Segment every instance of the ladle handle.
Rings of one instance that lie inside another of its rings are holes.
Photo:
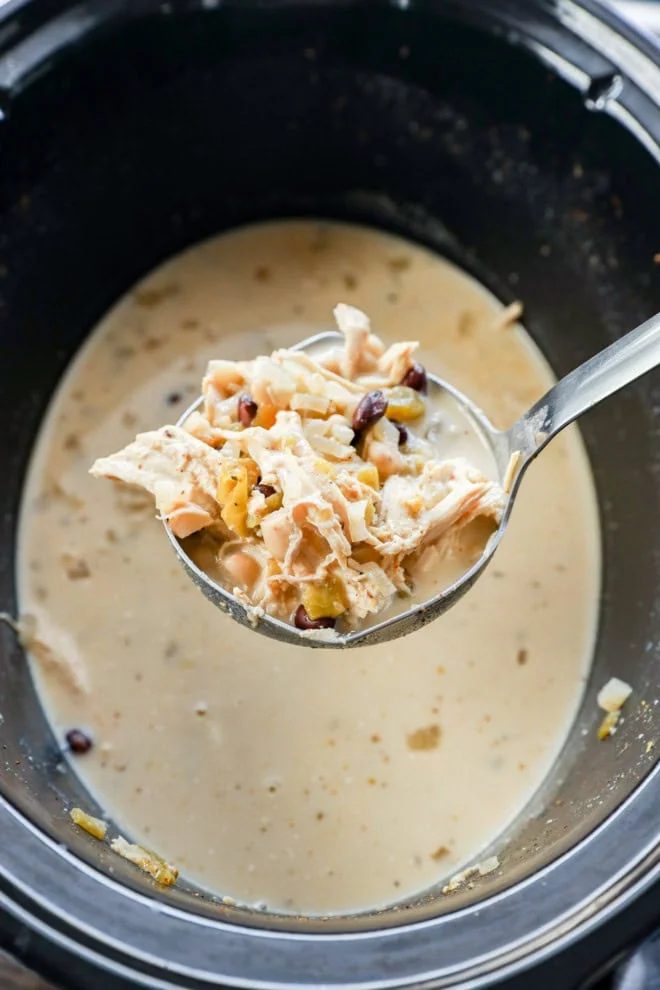
[[[507,433],[511,451],[519,451],[521,456],[520,468],[530,460],[560,431],[578,417],[600,402],[660,364],[660,314],[657,314],[585,362],[552,387]]]

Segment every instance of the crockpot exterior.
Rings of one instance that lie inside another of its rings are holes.
[[[586,839],[529,878],[479,902],[444,915],[384,929],[346,932],[336,930],[296,931],[256,928],[195,915],[146,897],[90,867],[38,829],[4,798],[0,800],[0,928],[10,949],[73,988],[116,988],[138,985],[153,988],[228,986],[298,988],[316,986],[358,988],[423,987],[485,987],[502,980],[510,986],[572,987],[607,963],[660,920],[659,894],[660,862],[660,788],[657,771],[652,771],[626,801]],[[429,2],[418,6],[507,35],[508,41],[527,48],[582,92],[594,110],[604,110],[621,120],[660,162],[660,62],[652,44],[591,0],[523,3],[510,1]],[[88,37],[124,20],[152,13],[152,3],[90,2],[64,9],[63,4],[11,3],[5,8],[5,53],[0,59],[0,105],[9,105],[12,89],[22,84],[23,76],[47,70],[48,61],[69,46],[84,44]],[[176,8],[217,6],[202,0],[194,4],[162,4],[164,16]],[[279,0],[268,0],[268,5],[246,2],[243,7],[292,6]],[[325,0],[309,0],[300,7],[322,7]],[[398,0],[396,6],[405,12],[409,0]]]

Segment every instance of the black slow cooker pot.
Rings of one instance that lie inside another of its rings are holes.
[[[344,0],[244,0],[91,0],[77,4],[8,0],[0,10],[0,448],[0,609],[15,612],[14,537],[22,480],[39,420],[65,366],[96,319],[138,278],[183,246],[237,224],[266,217],[308,215],[354,219],[401,232],[457,260],[505,300],[524,299],[528,327],[560,375],[660,308],[660,63],[652,45],[591,0]],[[161,987],[484,987],[495,982],[570,990],[660,921],[660,785],[655,765],[660,749],[660,706],[656,707],[660,653],[660,453],[658,377],[652,375],[585,418],[582,427],[594,470],[602,520],[604,587],[594,671],[577,721],[549,781],[498,847],[502,870],[447,898],[438,890],[375,914],[327,919],[285,918],[222,905],[183,882],[166,892],[68,823],[66,808],[94,804],[72,773],[59,773],[57,744],[41,712],[21,652],[8,629],[0,632],[0,929],[13,949],[72,988]],[[598,742],[596,691],[614,673],[635,686],[625,719],[615,737]]]

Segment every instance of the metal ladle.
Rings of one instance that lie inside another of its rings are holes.
[[[427,372],[429,391],[441,391],[451,396],[485,442],[494,457],[498,479],[508,496],[499,524],[476,563],[454,583],[439,594],[402,612],[359,630],[317,639],[278,619],[265,615],[257,619],[236,597],[195,565],[166,524],[166,529],[171,543],[190,577],[210,601],[241,624],[272,638],[296,645],[326,648],[344,648],[379,644],[412,632],[437,618],[458,601],[481,575],[496,552],[506,528],[520,484],[529,464],[553,437],[583,413],[660,364],[660,314],[657,314],[571,372],[554,386],[508,430],[498,430],[471,400],[448,383]],[[338,332],[330,331],[307,338],[291,350],[317,351],[344,339]],[[178,420],[179,427],[204,402],[201,396]]]

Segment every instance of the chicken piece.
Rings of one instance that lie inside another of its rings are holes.
[[[413,363],[413,354],[419,349],[419,342],[406,341],[392,344],[378,361],[378,371],[387,377],[391,385],[398,385]]]
[[[339,304],[335,309],[334,314],[339,328],[344,333],[345,341],[339,369],[342,376],[350,380],[355,379],[365,361],[364,360],[366,347],[370,334],[370,322],[366,314],[354,307],[343,304]]]
[[[262,576],[265,562],[265,558],[258,548],[251,546],[232,545],[231,551],[226,546],[219,560],[221,565],[231,579],[232,584],[244,591],[252,591]]]
[[[232,396],[226,399],[221,398],[215,390],[211,388],[207,393],[203,412],[195,411],[191,413],[183,423],[183,427],[187,432],[211,446],[216,447],[220,446],[220,442],[217,432],[217,428],[229,428],[237,420],[238,396]]]
[[[179,539],[183,539],[209,526],[215,521],[212,515],[200,506],[191,502],[172,508],[164,515],[174,535]]]
[[[272,358],[264,357],[258,357],[253,364],[250,386],[250,394],[257,403],[269,405],[279,409],[287,409],[296,393],[296,379],[283,364],[281,357],[276,353]]]
[[[310,394],[325,396],[338,412],[352,411],[364,391],[362,385],[344,377],[329,366],[324,355],[317,359],[302,351],[300,352],[278,352],[285,355],[289,367],[296,366],[298,373],[302,378],[299,384],[299,389]]]
[[[157,500],[159,510],[165,519],[173,518],[178,530],[175,535],[187,536],[217,520],[221,510],[216,500],[218,481],[225,459],[220,453],[182,429],[174,426],[167,426],[155,431],[139,434],[135,441],[115,454],[96,460],[89,472],[96,477],[105,477],[131,485],[137,485],[149,491]]]
[[[396,427],[386,418],[382,418],[367,434],[363,444],[362,455],[365,461],[375,466],[378,472],[381,483],[393,475],[409,473],[407,458],[401,453],[399,446],[399,433]]]
[[[376,467],[379,477],[383,481],[405,469],[405,460],[398,450],[392,448],[389,444],[376,440],[372,440],[369,445],[366,454],[367,460]]]
[[[96,477],[104,477],[130,484],[136,484],[155,494],[157,482],[168,481],[178,483],[187,482],[211,499],[215,499],[218,478],[223,462],[222,455],[181,428],[174,426],[165,426],[158,430],[139,434],[135,441],[117,453],[95,461],[89,472]]]
[[[359,564],[352,559],[347,575],[342,575],[344,582],[344,592],[348,602],[351,624],[356,624],[371,614],[376,614],[388,606],[397,589],[382,567],[375,563],[371,562]]]
[[[284,508],[272,513],[261,522],[261,533],[264,544],[269,553],[278,561],[284,561],[293,535],[293,527],[290,519]]]
[[[155,482],[153,494],[158,512],[162,518],[166,518],[175,536],[182,539],[214,523],[214,514],[193,501],[193,487],[189,482],[178,483],[169,479],[160,479]]]
[[[474,469],[463,458],[450,461],[428,463],[419,477],[394,476],[387,481],[383,488],[378,521],[374,527],[380,553],[398,555],[413,553],[428,543],[438,540],[454,527],[462,527],[479,516],[489,517],[498,523],[505,501],[502,490]]]
[[[65,687],[77,694],[89,694],[91,689],[89,673],[77,644],[71,634],[56,626],[46,613],[39,616],[28,614],[21,614],[16,620],[5,612],[0,612],[0,623],[4,622],[13,630],[20,644],[35,660],[43,668],[51,671],[59,677]]]
[[[335,307],[334,314],[338,328],[344,335],[345,341],[343,347],[333,348],[323,355],[322,362],[324,367],[350,381],[354,380],[360,375],[376,369],[378,360],[385,350],[382,341],[371,332],[369,318],[360,310],[352,306],[341,303]]]
[[[314,449],[320,454],[335,461],[344,461],[354,460],[356,455],[355,450],[352,444],[355,434],[346,417],[338,414],[334,414],[325,419],[312,419],[304,424],[304,435]]]
[[[246,382],[250,372],[252,362],[237,362],[225,360],[213,360],[208,363],[206,374],[202,382],[202,392],[205,396],[212,388],[220,401],[237,394],[246,389]]]
[[[331,401],[326,395],[317,395],[305,393],[297,393],[292,397],[290,405],[292,410],[303,413],[312,413],[321,416],[327,416]],[[323,422],[323,420],[317,420],[317,422]]]

